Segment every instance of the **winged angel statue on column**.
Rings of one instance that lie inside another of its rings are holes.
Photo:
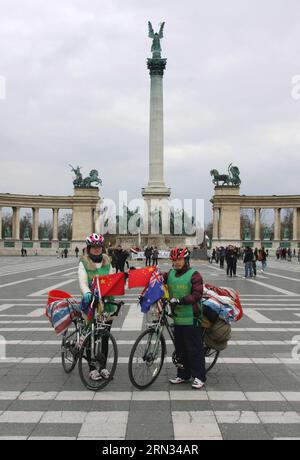
[[[159,33],[155,33],[151,23],[149,20],[148,24],[149,30],[149,38],[153,39],[153,42],[151,50],[153,54],[152,58],[155,59],[161,59],[161,53],[162,49],[161,47],[160,40],[164,37],[163,33],[165,24],[165,22],[161,23],[160,25],[160,29]]]

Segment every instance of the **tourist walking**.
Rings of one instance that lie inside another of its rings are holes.
[[[245,278],[252,278],[253,276],[253,263],[254,257],[253,250],[249,247],[247,247],[245,252],[244,255],[245,273]]]
[[[233,246],[229,246],[226,251],[226,255],[227,271],[227,276],[233,277],[235,268],[236,261],[236,257],[235,252]]]

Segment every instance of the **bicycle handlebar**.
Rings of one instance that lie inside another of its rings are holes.
[[[115,305],[118,307],[116,311],[117,312],[115,312],[109,316],[114,317],[118,317],[120,311],[123,305],[125,305],[125,302],[122,301],[118,302],[111,301],[110,303],[109,301],[110,304]]]

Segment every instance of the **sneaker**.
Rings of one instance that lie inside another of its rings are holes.
[[[183,379],[179,377],[174,378],[176,379],[171,379],[168,381],[172,384],[178,384],[189,383],[189,379]]]
[[[196,378],[195,378],[192,384],[192,388],[198,389],[202,389],[205,385],[205,383],[203,383],[200,379]]]
[[[103,379],[108,380],[110,377],[110,373],[107,369],[103,369],[100,371],[100,375]]]
[[[102,380],[102,376],[100,374],[97,370],[94,370],[90,372],[89,376],[90,380],[94,381],[98,381]]]

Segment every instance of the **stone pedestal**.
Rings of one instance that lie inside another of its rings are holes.
[[[94,229],[93,211],[96,207],[99,200],[99,188],[75,188],[74,191],[73,221],[72,224],[73,229],[72,240],[75,241],[84,241],[88,235],[92,233]]]
[[[213,246],[226,245],[230,244],[239,245],[241,240],[240,196],[240,187],[215,187],[215,195],[213,200],[215,209],[220,209],[219,223],[219,228],[213,230],[214,236],[218,235],[218,240],[213,239]],[[217,225],[217,218],[214,221],[214,226]]]

